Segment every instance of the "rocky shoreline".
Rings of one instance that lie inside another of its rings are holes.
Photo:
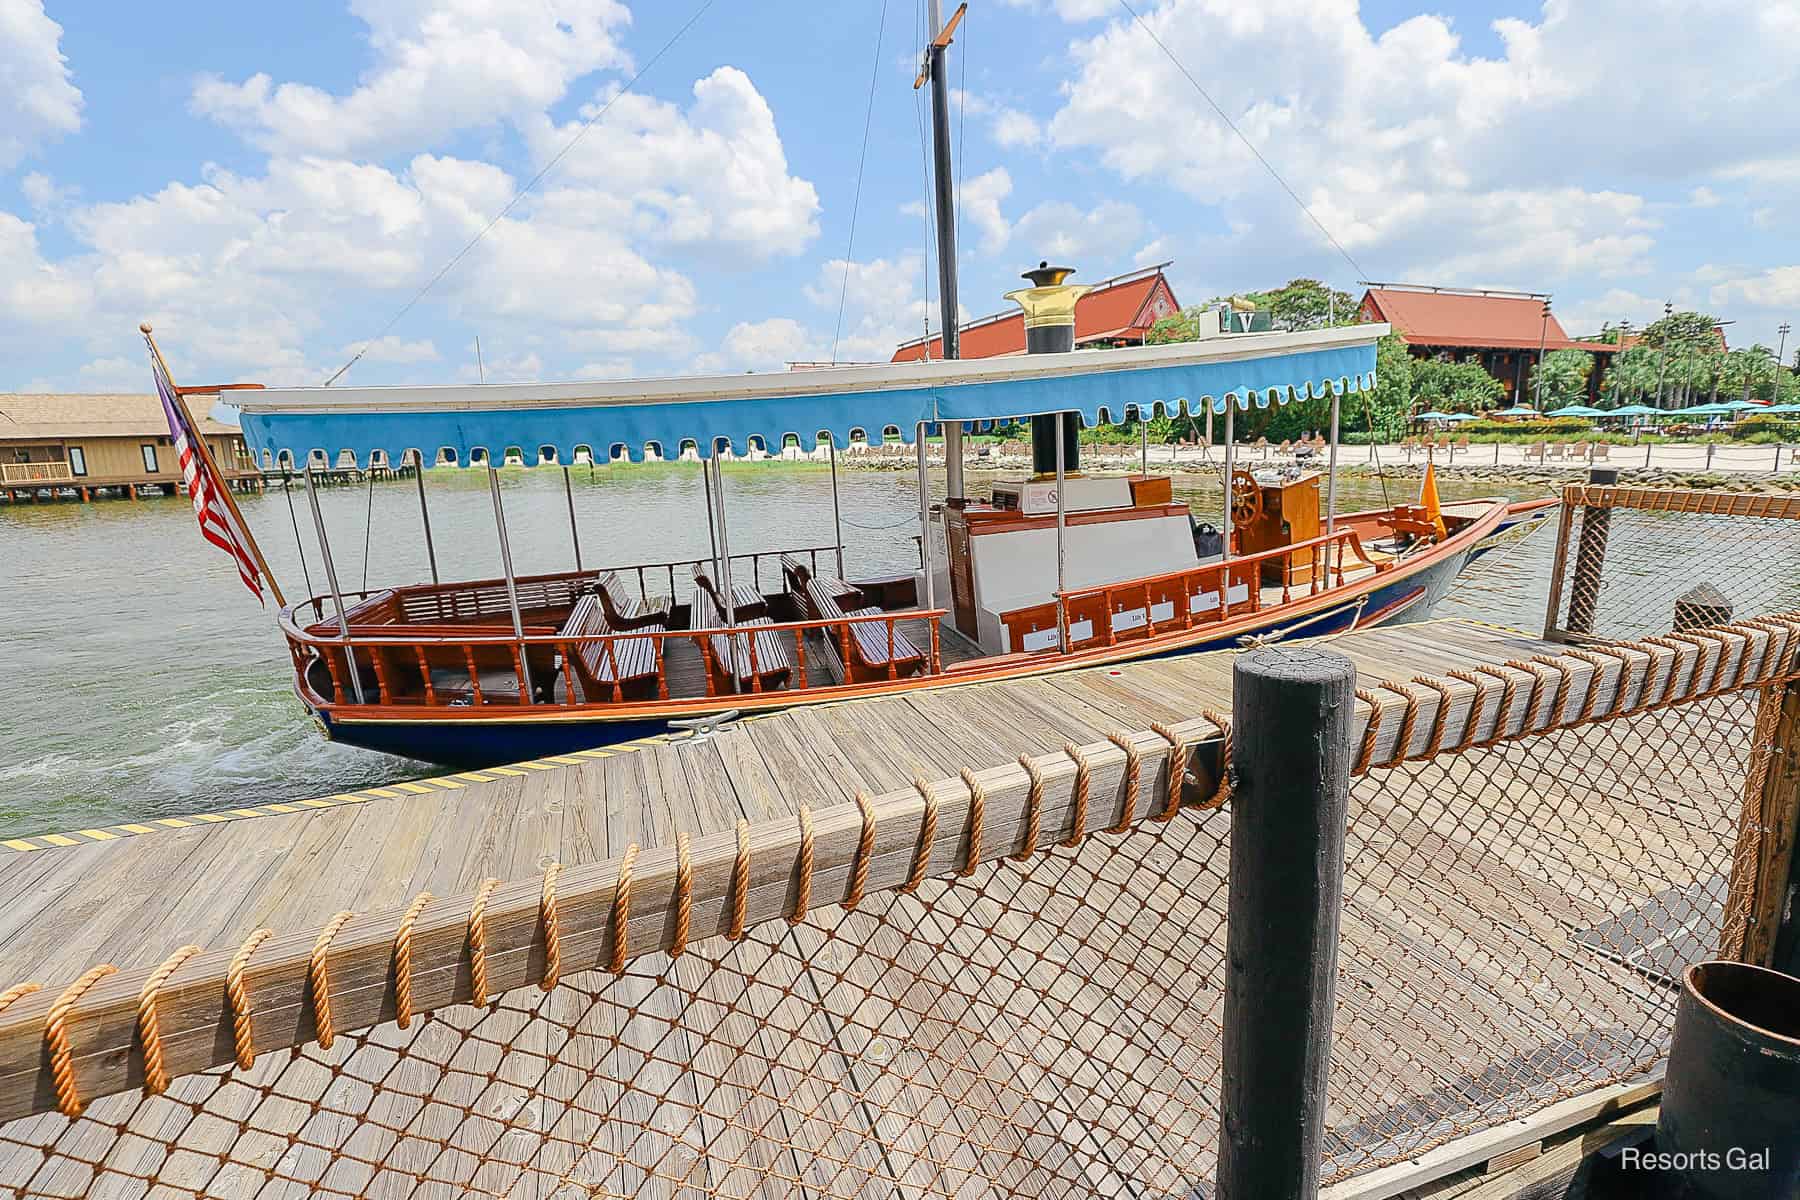
[[[1698,489],[1723,489],[1762,493],[1783,493],[1800,490],[1800,474],[1754,476],[1740,473],[1701,472],[1622,466],[1616,467],[1621,485]],[[1586,481],[1587,467],[1508,466],[1448,464],[1436,463],[1438,478],[1541,489],[1545,494],[1557,492],[1566,484]],[[1421,459],[1410,463],[1383,463],[1379,470],[1363,464],[1340,465],[1340,477],[1354,479],[1421,479],[1425,464]],[[914,471],[914,458],[851,454],[840,458],[840,467],[861,470]],[[1137,470],[1138,456],[1091,455],[1091,448],[1084,448],[1087,470],[1096,473],[1128,473]],[[1011,472],[1031,469],[1029,457],[1008,455],[969,460],[967,469],[973,472]],[[1218,475],[1219,461],[1208,461],[1151,462],[1152,471],[1179,475]],[[1253,469],[1279,462],[1248,451],[1238,460],[1244,468]],[[933,468],[942,468],[942,455],[932,454],[928,461]]]

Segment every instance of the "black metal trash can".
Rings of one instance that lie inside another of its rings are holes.
[[[1714,961],[1692,965],[1685,974],[1667,1070],[1655,1146],[1663,1196],[1673,1200],[1793,1200],[1800,1195],[1800,980],[1777,971],[1741,963]]]

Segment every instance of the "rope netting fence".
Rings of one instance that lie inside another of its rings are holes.
[[[1169,811],[1167,771],[1182,737],[1135,736],[919,788],[917,845],[953,835],[924,880],[908,839],[892,872],[875,848],[873,806],[801,817],[801,858],[783,860],[787,914],[717,937],[749,875],[744,838],[729,872],[691,867],[693,936],[677,955],[620,937],[580,953],[567,930],[547,969],[539,947],[532,984],[327,1037],[264,1047],[253,1062],[175,1075],[164,1092],[97,1095],[77,1118],[48,1111],[0,1124],[0,1195],[61,1197],[1200,1196],[1210,1194],[1218,1150],[1230,824],[1245,819],[1213,784],[1231,738],[1194,738],[1184,806]],[[1681,966],[1743,939],[1770,821],[1760,801],[1800,638],[1800,623],[1786,620],[1417,680],[1365,681],[1359,696],[1324,1176],[1339,1180],[1582,1092],[1654,1071],[1666,1050]],[[839,827],[858,849],[826,873],[828,831]],[[609,920],[642,919],[643,877],[623,914],[613,889]],[[325,990],[349,973],[324,952]],[[723,899],[717,923],[697,898],[710,888]],[[1236,736],[1305,736],[1305,731],[1239,730]],[[1026,798],[1016,820],[1000,808],[1015,793]],[[867,884],[853,911],[838,901]]]
[[[1789,494],[1638,488],[1578,483],[1565,488],[1548,611],[1547,637],[1631,639],[1720,624],[1800,608],[1800,575],[1792,567],[1800,558],[1800,498]]]

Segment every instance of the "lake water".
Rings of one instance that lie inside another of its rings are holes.
[[[229,559],[201,541],[185,497],[129,502],[0,505],[0,837],[309,797],[415,777],[431,768],[323,741],[289,688],[290,661],[273,619],[239,584]],[[574,497],[587,567],[703,557],[708,550],[700,470],[683,463],[573,469]],[[325,489],[320,496],[341,582],[348,589],[430,579],[412,479],[376,483],[364,554],[369,495],[363,485]],[[730,541],[734,553],[832,542],[831,476],[824,466],[745,464],[725,468]],[[917,492],[911,471],[862,470],[841,472],[847,573],[888,573],[916,562]],[[498,577],[501,567],[485,473],[445,469],[426,473],[426,489],[443,578]],[[1531,629],[1541,623],[1553,535],[1544,531],[1464,578],[1436,615],[1464,615]],[[561,472],[513,469],[501,479],[516,568],[521,574],[573,567]],[[294,527],[296,519],[314,592],[327,591],[303,490],[277,491],[240,500],[289,600],[308,594]],[[1177,477],[1176,490],[1203,519],[1220,511],[1215,477]],[[1345,510],[1384,504],[1378,481],[1348,481],[1340,486]],[[1494,494],[1494,486],[1445,483],[1445,499]],[[970,473],[970,494],[985,495],[990,476]],[[1417,483],[1393,482],[1393,499],[1410,499]]]

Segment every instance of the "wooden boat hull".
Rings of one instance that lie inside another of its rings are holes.
[[[808,693],[781,692],[614,705],[604,709],[437,709],[428,715],[350,716],[319,708],[313,712],[328,738],[389,754],[444,765],[473,768],[567,754],[574,751],[624,743],[669,732],[671,720],[692,720],[736,709],[746,716],[850,698],[983,682],[1134,661],[1236,648],[1250,637],[1314,638],[1344,631],[1425,619],[1469,562],[1509,542],[1542,516],[1543,503],[1501,504],[1447,541],[1392,570],[1353,584],[1209,626],[1080,651],[1064,657],[1016,661],[944,675],[821,689]]]

